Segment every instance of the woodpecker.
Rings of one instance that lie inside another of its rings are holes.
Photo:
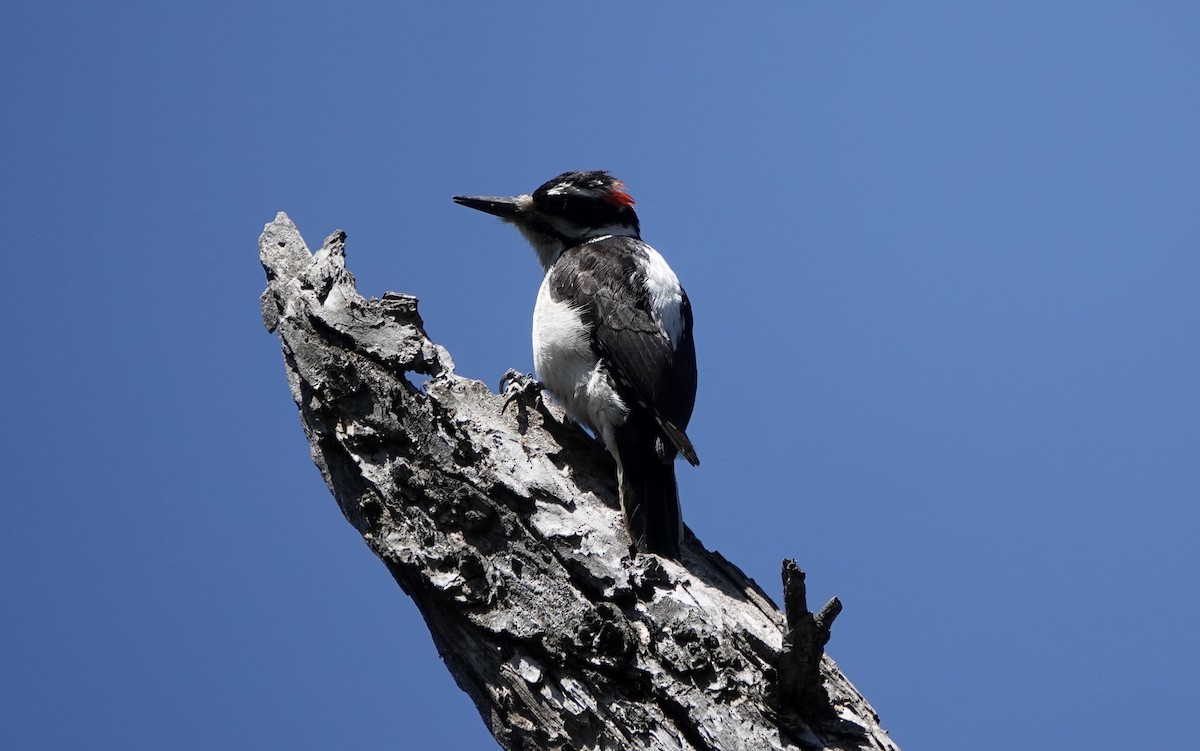
[[[664,257],[640,239],[640,227],[633,201],[622,183],[604,171],[564,172],[530,193],[513,197],[455,196],[455,203],[491,214],[515,226],[530,243],[545,274],[534,307],[532,340],[535,368],[543,386],[572,419],[594,432],[616,461],[620,499],[626,529],[638,550],[678,560],[683,527],[673,462],[679,453],[694,466],[700,462],[686,431],[693,409],[697,385],[692,309],[688,297]]]

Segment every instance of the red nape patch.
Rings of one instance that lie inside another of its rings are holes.
[[[618,206],[629,207],[633,207],[635,203],[634,199],[626,192],[623,183],[616,181],[610,191],[604,195],[604,200]]]

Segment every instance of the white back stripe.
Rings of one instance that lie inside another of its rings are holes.
[[[652,316],[669,339],[672,349],[676,348],[684,326],[682,312],[683,292],[678,279],[663,257],[651,247],[645,245],[648,255],[648,264],[646,270],[646,285],[650,303]]]

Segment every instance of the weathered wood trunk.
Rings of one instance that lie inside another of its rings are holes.
[[[458,684],[470,695],[500,745],[507,749],[895,749],[874,712],[823,651],[836,602],[814,617],[803,603],[803,573],[785,565],[787,616],[738,568],[688,534],[680,564],[648,555],[632,557],[617,507],[613,463],[598,444],[528,392],[508,406],[482,383],[455,375],[448,352],[427,338],[413,297],[395,293],[364,301],[345,266],[344,233],[332,234],[312,256],[291,221],[281,213],[259,239],[269,285],[261,300],[265,325],[280,335],[288,379],[316,463],[346,517],[417,605]]]

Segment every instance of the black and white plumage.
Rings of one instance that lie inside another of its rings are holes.
[[[592,430],[616,459],[622,511],[632,541],[641,550],[679,559],[682,524],[673,460],[679,453],[695,466],[699,460],[686,432],[696,396],[697,375],[690,303],[674,272],[660,254],[640,239],[640,223],[622,183],[601,171],[563,173],[529,194],[512,197],[454,197],[457,203],[492,214],[516,226],[532,245],[545,272],[534,309],[533,342],[535,368],[544,386],[573,419]]]

